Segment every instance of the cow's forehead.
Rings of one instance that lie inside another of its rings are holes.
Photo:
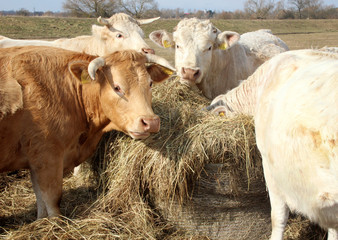
[[[176,29],[173,34],[173,37],[175,42],[179,41],[184,42],[191,42],[200,41],[205,42],[214,41],[216,37],[215,28],[209,20],[201,20],[193,18],[194,19],[185,19],[179,22]]]
[[[109,66],[113,74],[113,81],[117,81],[124,84],[123,85],[131,87],[134,86],[136,82],[142,83],[144,82],[148,82],[149,76],[147,73],[145,65],[146,61],[146,57],[143,54],[131,51],[125,51],[121,52],[118,52],[112,56],[118,56],[115,59],[111,57],[107,59],[107,66]]]
[[[114,29],[122,32],[123,33],[130,33],[128,34],[135,32],[140,33],[138,34],[143,35],[143,31],[142,30],[139,26],[137,20],[126,14],[122,13],[119,13],[114,15],[108,19],[107,20],[112,27]]]
[[[131,34],[136,32],[142,36],[144,35],[144,34],[141,28],[136,24],[132,22],[126,21],[116,21],[112,24],[112,28],[126,34]]]

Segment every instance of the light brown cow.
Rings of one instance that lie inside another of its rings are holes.
[[[55,48],[43,47],[17,47],[0,50],[0,172],[26,168],[30,169],[32,182],[37,199],[38,213],[38,218],[49,216],[56,216],[60,214],[59,205],[61,197],[63,173],[71,170],[93,154],[99,141],[104,133],[113,130],[121,131],[136,139],[142,139],[147,137],[152,133],[158,132],[160,127],[160,118],[154,114],[151,105],[152,93],[152,83],[162,81],[169,77],[170,71],[174,70],[164,59],[151,54],[144,54],[131,51],[117,52],[107,56],[96,58],[90,55]],[[96,79],[91,81],[87,75]],[[150,65],[145,62],[157,62]]]

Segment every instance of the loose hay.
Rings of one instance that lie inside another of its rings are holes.
[[[22,221],[10,220],[10,224],[6,223],[12,214],[14,218],[18,216],[14,209],[7,207],[12,204],[17,209],[15,202],[22,198],[21,193],[14,199],[7,187],[8,177],[3,174],[0,182],[6,183],[6,187],[1,187],[0,226],[0,237],[7,239],[208,239],[207,232],[198,231],[187,233],[175,225],[176,221],[167,221],[174,215],[191,202],[195,203],[205,178],[215,176],[208,174],[208,163],[222,166],[217,171],[215,181],[224,192],[224,181],[228,186],[226,196],[233,202],[257,190],[256,182],[263,183],[263,190],[260,186],[261,195],[267,200],[263,180],[263,176],[260,156],[255,144],[253,121],[250,117],[242,116],[231,119],[212,115],[200,110],[210,102],[197,93],[182,85],[174,79],[164,84],[155,86],[153,93],[153,111],[161,117],[161,131],[143,141],[136,141],[121,133],[114,132],[105,135],[94,157],[80,177],[67,178],[64,185],[65,192],[61,209],[66,217],[59,219],[33,221],[32,213],[37,210],[29,204],[30,215],[23,217]],[[245,218],[245,211],[241,217],[248,222],[252,220]],[[247,231],[239,225],[237,231]],[[22,185],[29,183],[27,176]],[[29,189],[31,200],[33,195],[33,191]],[[27,205],[21,206],[23,213]],[[266,226],[266,231],[270,232],[270,227]],[[303,239],[298,236],[290,239]],[[265,221],[269,222],[270,218],[266,217]],[[266,239],[265,235],[260,238]]]

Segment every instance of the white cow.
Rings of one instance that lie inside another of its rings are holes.
[[[150,19],[137,20],[124,13],[118,13],[107,19],[99,17],[97,21],[105,26],[92,25],[92,35],[80,36],[69,39],[63,38],[52,41],[34,40],[18,40],[7,38],[0,39],[0,47],[4,48],[16,46],[26,46],[30,45],[37,46],[46,46],[57,47],[78,52],[82,52],[93,55],[104,56],[118,50],[135,50],[141,52],[154,54],[154,50],[150,48],[144,40],[144,34],[142,30],[139,26],[141,24],[147,24],[159,19],[159,17]]]
[[[198,87],[207,98],[211,99],[235,87],[239,84],[239,80],[245,79],[253,73],[259,65],[268,59],[277,54],[288,50],[287,45],[277,37],[271,34],[270,30],[261,30],[244,34],[241,37],[238,33],[229,31],[222,32],[218,29],[208,20],[193,19],[184,19],[179,22],[172,35],[163,30],[154,31],[149,36],[151,40],[161,47],[170,48],[175,48],[175,60],[176,70],[181,79],[180,81],[189,85],[195,88]]]
[[[234,112],[254,115],[257,145],[262,155],[264,174],[269,192],[271,205],[272,231],[271,240],[281,240],[288,217],[289,209],[299,212],[329,231],[328,240],[338,240],[338,54],[328,52],[312,50],[300,50],[283,53],[266,62],[251,76],[239,86],[226,94],[215,99],[209,109],[218,112],[230,113]]]

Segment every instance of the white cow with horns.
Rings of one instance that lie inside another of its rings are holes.
[[[258,66],[275,55],[288,50],[287,45],[280,39],[272,34],[271,31],[263,29],[241,35],[235,32],[227,31],[222,32],[218,29],[208,20],[193,19],[184,19],[179,22],[172,35],[164,30],[158,30],[151,33],[149,37],[154,42],[161,47],[175,49],[175,59],[176,71],[180,78],[182,83],[186,83],[194,88],[198,87],[207,98],[211,99],[235,87],[239,84],[239,80],[245,79],[253,73]]]
[[[280,54],[265,63],[251,76],[237,87],[227,93],[216,98],[208,108],[211,111],[228,115],[242,113],[254,116],[257,146],[262,154],[264,173],[269,193],[272,210],[271,214],[272,226],[271,240],[281,240],[290,209],[302,214],[328,231],[328,240],[338,240],[338,53],[313,50],[298,50]]]
[[[78,52],[82,52],[93,55],[102,56],[121,50],[135,50],[141,52],[155,54],[154,50],[148,46],[148,45],[144,40],[144,34],[139,25],[144,24],[148,24],[160,18],[142,19],[137,20],[126,14],[122,13],[116,13],[108,19],[98,17],[98,22],[104,26],[92,25],[92,35],[79,36],[77,37],[68,39],[64,38],[52,41],[34,40],[22,40],[12,39],[4,37],[0,38],[0,48],[6,48],[16,46],[48,46],[61,48]]]

